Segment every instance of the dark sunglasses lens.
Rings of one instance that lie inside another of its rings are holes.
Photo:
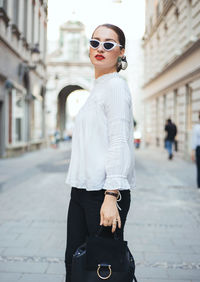
[[[99,46],[99,42],[94,40],[90,40],[90,44],[93,48],[97,48]]]
[[[104,43],[104,48],[107,50],[109,50],[113,48],[114,44],[110,42],[106,42],[108,43]]]

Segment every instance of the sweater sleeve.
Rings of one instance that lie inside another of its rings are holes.
[[[106,172],[106,178],[105,183],[103,189],[109,190],[120,189],[118,190],[130,189],[130,186],[128,182],[127,177],[131,162],[131,155],[130,149],[128,143],[130,136],[131,122],[133,122],[131,107],[131,98],[126,82],[121,79],[113,81],[107,88],[104,104],[105,114],[107,120],[108,136],[108,149],[107,153],[105,166]]]

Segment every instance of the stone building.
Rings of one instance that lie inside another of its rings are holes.
[[[47,1],[39,0],[0,0],[0,156],[3,157],[14,155],[21,152],[33,149],[42,145],[45,139],[44,112],[44,105],[46,78],[46,72],[45,59],[46,55],[47,17]]]
[[[67,128],[67,99],[70,94],[76,90],[85,90],[89,91],[91,89],[93,74],[93,69],[89,57],[88,40],[85,33],[85,26],[80,21],[73,19],[75,20],[69,20],[60,27],[60,34],[56,49],[48,55],[47,62],[47,68],[48,80],[46,92],[47,124],[49,135],[51,135],[57,128],[61,134],[61,138],[63,138]],[[55,45],[53,41],[50,45]],[[48,47],[52,50],[51,46]]]
[[[144,108],[144,132],[146,145],[148,144],[163,148],[165,135],[164,130],[165,120],[170,117],[176,124],[178,128],[178,133],[177,137],[178,145],[178,153],[183,157],[188,157],[190,153],[191,137],[191,132],[192,126],[197,120],[198,112],[200,109],[200,0],[157,0],[146,0],[146,30],[143,38],[144,58],[144,82],[143,86]]]

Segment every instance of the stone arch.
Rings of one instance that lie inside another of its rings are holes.
[[[65,137],[63,136],[65,128],[66,122],[66,101],[69,94],[76,90],[79,90],[84,89],[81,86],[77,85],[68,85],[61,89],[61,90],[58,95],[57,104],[57,128],[59,129],[61,138]]]

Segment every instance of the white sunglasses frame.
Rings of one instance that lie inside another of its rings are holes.
[[[103,42],[96,39],[92,39],[92,37],[89,41],[89,44],[92,49],[98,49],[100,46],[101,44],[102,46],[105,51],[109,51],[113,50],[116,46],[123,47],[122,45],[112,41],[109,41]],[[105,43],[112,43],[113,45],[114,46],[110,49],[106,49],[104,46]],[[91,46],[90,42],[91,40],[95,41],[99,43],[100,44],[96,47]]]

